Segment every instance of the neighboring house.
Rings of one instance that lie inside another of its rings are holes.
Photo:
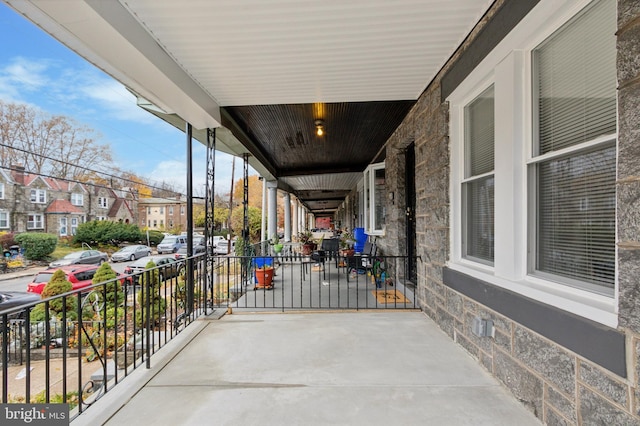
[[[0,168],[0,231],[15,232],[45,232],[65,236],[74,235],[79,225],[89,220],[102,220],[121,221],[127,223],[136,223],[135,214],[137,210],[135,196],[92,185],[47,177],[25,172],[23,167],[13,166],[11,172]]]
[[[139,227],[145,228],[160,230],[186,230],[187,221],[186,210],[186,199],[182,197],[177,199],[165,198],[140,198],[138,201],[138,207]]]

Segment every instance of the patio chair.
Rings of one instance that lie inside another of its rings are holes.
[[[324,265],[326,260],[334,260],[336,264],[336,268],[338,268],[339,246],[340,239],[334,238],[328,238],[322,240],[321,248],[317,250],[312,253],[311,258],[313,260],[322,267],[324,276],[326,279],[326,271]]]
[[[353,256],[347,258],[347,282],[349,282],[349,277],[351,272],[365,271],[372,268],[375,258],[377,250],[376,243],[366,242],[361,253],[357,253]]]

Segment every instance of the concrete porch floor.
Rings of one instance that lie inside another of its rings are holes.
[[[247,313],[226,315],[219,319],[205,318],[194,323],[153,357],[151,370],[139,369],[73,421],[75,425],[291,425],[540,425],[539,421],[460,347],[454,343],[423,313],[414,311],[349,312]]]

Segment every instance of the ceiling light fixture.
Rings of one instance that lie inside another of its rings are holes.
[[[325,132],[324,127],[324,121],[320,119],[316,119],[315,122],[316,132],[317,136],[323,136]]]

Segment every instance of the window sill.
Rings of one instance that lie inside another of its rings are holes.
[[[521,280],[511,280],[495,276],[492,270],[486,267],[450,262],[447,266],[451,269],[468,275],[501,288],[508,290],[526,297],[602,324],[615,329],[618,324],[617,307],[615,298],[595,294],[531,276],[527,276]]]

